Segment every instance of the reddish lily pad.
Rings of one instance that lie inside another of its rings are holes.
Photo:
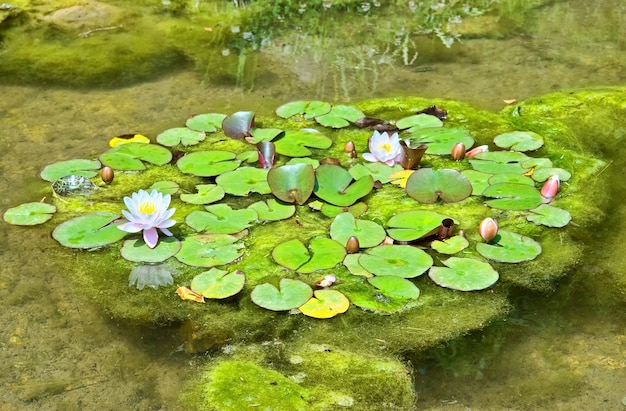
[[[31,202],[10,208],[4,213],[3,218],[7,223],[15,225],[24,225],[26,226],[42,224],[51,219],[56,211],[56,207],[50,204],[38,202]]]
[[[514,131],[512,132],[504,133],[499,135],[494,138],[494,144],[501,148],[505,148],[516,151],[533,151],[538,149],[543,146],[544,142],[543,137],[536,133],[529,131]]]
[[[540,244],[531,238],[515,233],[500,229],[495,237],[490,244],[484,243],[478,243],[475,248],[482,256],[498,262],[515,263],[532,260],[541,254],[542,249]]]
[[[346,312],[350,306],[350,302],[346,296],[337,290],[316,290],[313,297],[300,307],[299,310],[304,314],[310,317],[324,319],[331,318],[339,314]]]
[[[321,132],[313,129],[301,129],[299,130],[289,130],[281,137],[273,141],[275,145],[276,153],[287,156],[294,157],[303,157],[310,156],[313,152],[308,148],[327,149],[332,145],[332,140]]]
[[[240,161],[236,159],[236,154],[231,152],[214,150],[216,151],[201,151],[190,153],[182,157],[177,163],[178,168],[183,172],[203,177],[209,177],[216,176],[235,169],[239,166]]]
[[[223,121],[227,116],[225,114],[213,113],[202,114],[194,115],[187,119],[185,126],[189,128],[189,129],[211,133],[216,131],[220,128]]]
[[[189,194],[185,193],[180,195],[180,199],[185,202],[192,204],[207,204],[215,202],[220,200],[224,197],[225,193],[223,188],[215,184],[201,184],[196,186],[197,194]]]
[[[313,167],[307,164],[294,164],[292,165],[286,165],[270,169],[267,175],[267,181],[272,193],[280,200],[290,203],[304,204],[308,199],[313,191],[315,183],[315,175]]]
[[[372,248],[367,250],[366,254],[361,254],[359,258],[359,264],[365,269],[375,275],[388,276],[395,276],[405,278],[413,278],[421,275],[429,269],[433,265],[433,260],[427,253],[420,249],[407,245],[385,245]]]
[[[306,303],[313,295],[313,291],[310,286],[303,282],[298,280],[284,278],[280,280],[279,289],[272,284],[266,283],[257,285],[251,293],[251,298],[253,302],[263,308],[274,311],[284,311],[294,309],[299,307]]]
[[[141,238],[126,240],[123,245],[120,251],[123,258],[132,262],[153,263],[157,263],[162,262],[175,255],[181,249],[181,242],[177,239],[173,237],[165,237],[160,239],[155,248],[149,248]]]
[[[238,196],[246,196],[253,192],[261,194],[269,194],[271,191],[267,181],[268,170],[266,169],[253,167],[241,167],[222,174],[215,179],[216,183],[224,189],[225,193]]]
[[[278,116],[284,118],[289,118],[296,115],[302,115],[306,119],[312,119],[316,117],[321,116],[330,112],[332,107],[331,104],[320,101],[309,101],[301,100],[287,103],[280,106],[275,111]]]
[[[330,164],[324,164],[317,168],[316,173],[316,186],[314,190],[316,196],[329,203],[339,206],[349,206],[355,203],[356,201],[370,193],[373,188],[374,180],[370,175],[361,178],[353,182],[353,178],[348,171],[339,166]]]
[[[240,111],[224,118],[222,122],[222,129],[226,135],[234,139],[241,139],[250,136],[250,130],[254,127],[255,113],[250,111]]]
[[[462,174],[456,170],[448,169],[435,170],[430,168],[422,168],[413,173],[407,180],[406,189],[407,194],[418,202],[429,204],[436,203],[439,198],[444,202],[449,203],[461,201],[470,196],[472,192],[472,186],[469,180]]]
[[[390,237],[398,241],[413,241],[424,237],[436,233],[443,220],[451,218],[449,216],[426,210],[413,210],[400,213],[390,218],[387,223],[387,232]],[[458,224],[457,220],[454,224]]]
[[[429,146],[425,153],[439,155],[449,155],[454,145],[458,143],[463,143],[468,150],[474,144],[474,140],[466,130],[461,128],[419,128],[410,134],[405,140],[408,140],[410,147],[414,147],[420,144],[426,144]]]
[[[526,184],[504,183],[499,183],[488,187],[483,191],[482,196],[495,199],[487,200],[486,204],[494,208],[510,210],[526,210],[534,208],[538,206],[542,203],[542,198],[540,193],[534,186],[530,186]]]
[[[533,212],[527,216],[527,220],[539,225],[558,228],[566,226],[571,220],[571,216],[568,211],[546,204],[541,204],[540,206],[529,211]]]
[[[184,127],[179,127],[166,130],[156,136],[157,142],[165,146],[172,147],[181,144],[184,146],[190,146],[198,144],[206,138],[206,134],[202,131],[191,130],[190,128]]]
[[[345,247],[350,237],[354,236],[358,239],[360,248],[366,248],[373,247],[379,244],[384,240],[386,235],[383,227],[373,221],[357,219],[349,212],[345,212],[336,216],[330,227],[330,235],[332,239],[338,242]]]
[[[452,257],[442,262],[448,267],[432,267],[429,271],[429,277],[437,284],[443,287],[449,288],[461,291],[471,291],[482,290],[491,287],[499,278],[498,272],[493,269],[490,264],[471,258],[464,258]]]
[[[117,227],[122,221],[118,221],[121,217],[118,213],[102,212],[93,212],[76,217],[64,222],[55,228],[52,234],[53,238],[65,247],[87,249],[101,247],[119,241],[127,235],[127,232],[121,230]]]
[[[223,234],[198,234],[194,235],[189,235],[182,240],[181,248],[175,256],[179,261],[189,266],[204,267],[212,267],[227,264],[239,258],[243,253],[242,249],[244,245],[237,242],[238,238],[234,236]]]
[[[41,178],[49,182],[53,182],[64,176],[77,175],[89,178],[95,177],[98,173],[98,171],[101,167],[101,162],[96,160],[76,159],[71,160],[61,161],[46,166],[40,173]]]
[[[222,299],[230,297],[240,292],[243,288],[246,280],[245,276],[242,271],[237,270],[230,272],[214,268],[196,275],[192,280],[191,285],[191,290],[207,298],[216,299]]]
[[[243,209],[235,210],[226,204],[216,204],[205,207],[206,211],[195,210],[188,214],[185,220],[186,224],[198,232],[233,234],[242,231],[251,225],[259,217],[254,209]]]

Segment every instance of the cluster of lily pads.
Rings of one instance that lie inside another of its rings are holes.
[[[246,110],[229,115],[213,113],[191,116],[184,127],[168,129],[157,136],[155,143],[140,135],[114,138],[98,160],[75,159],[48,165],[40,176],[50,182],[60,202],[67,196],[83,196],[86,202],[101,183],[95,184],[99,172],[106,184],[113,184],[113,173],[134,173],[157,167],[176,167],[182,174],[196,177],[195,192],[186,192],[174,181],[160,181],[124,198],[128,211],[95,211],[76,216],[58,225],[51,234],[63,247],[94,250],[121,241],[131,233],[144,233],[125,240],[120,248],[120,257],[137,264],[130,274],[130,285],[155,287],[172,284],[174,269],[164,263],[171,258],[188,266],[208,269],[177,290],[179,297],[189,300],[224,299],[238,294],[246,285],[246,273],[226,266],[238,263],[244,255],[246,237],[255,224],[294,219],[298,207],[308,207],[331,219],[328,235],[288,239],[271,249],[271,259],[289,273],[277,284],[259,283],[250,291],[253,303],[273,311],[295,310],[316,318],[329,318],[346,311],[351,304],[375,312],[391,313],[414,305],[421,292],[412,280],[426,273],[437,285],[460,291],[482,290],[493,286],[500,276],[488,261],[516,263],[532,260],[541,253],[541,245],[530,237],[500,229],[494,219],[478,231],[482,238],[470,252],[470,241],[458,227],[461,223],[455,216],[420,206],[457,203],[474,199],[496,210],[524,211],[527,221],[549,227],[564,227],[571,220],[568,212],[550,204],[561,183],[571,178],[568,171],[555,167],[549,159],[531,157],[523,152],[538,150],[543,144],[542,137],[532,132],[516,131],[498,135],[493,142],[501,151],[489,151],[485,145],[473,149],[474,139],[464,128],[445,127],[441,110],[426,111],[394,121],[370,118],[355,107],[315,101],[295,101],[279,107],[275,113],[293,127],[283,129],[255,127],[255,114]],[[360,158],[350,141],[345,146],[345,155],[351,159],[349,168],[341,167],[341,159],[320,158],[335,142],[318,128],[360,127],[371,131],[369,151]],[[364,217],[377,202],[365,200],[387,184],[395,196],[414,199],[415,209],[395,213],[384,222]],[[22,225],[44,224],[56,211],[56,205],[41,202],[24,204],[7,210],[3,217],[8,223]],[[247,148],[237,152],[195,148],[210,134],[221,132]],[[175,224],[169,199],[174,195],[193,209],[185,215],[180,240],[168,230]],[[450,168],[418,168],[423,154],[446,161]],[[233,208],[232,197],[260,195],[262,199],[244,208]],[[299,280],[298,276],[318,272],[328,274],[314,284]],[[326,273],[334,270],[344,272],[350,273],[343,276]],[[159,240],[157,228],[167,236]]]

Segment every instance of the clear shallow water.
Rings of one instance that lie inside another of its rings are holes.
[[[309,46],[289,49],[276,42],[259,55],[255,81],[241,88],[228,81],[205,81],[197,71],[182,69],[147,82],[114,89],[74,89],[65,87],[27,86],[0,81],[0,140],[5,153],[0,160],[3,194],[0,200],[0,210],[47,194],[47,186],[36,177],[46,164],[63,159],[94,156],[104,150],[110,137],[136,131],[150,136],[179,123],[190,114],[211,111],[228,112],[252,108],[262,114],[289,100],[303,98],[351,101],[363,98],[413,94],[462,100],[493,111],[504,107],[503,99],[522,99],[562,89],[626,84],[624,6],[618,1],[560,1],[533,11],[526,28],[505,37],[487,36],[468,37],[450,49],[429,43],[413,65],[391,64],[372,58],[359,64],[325,48],[309,54]],[[1,224],[0,229],[0,305],[0,360],[2,364],[0,409],[19,410],[127,409],[132,410],[185,409],[174,402],[185,377],[192,375],[207,358],[182,354],[174,329],[146,330],[110,319],[72,286],[68,274],[54,266],[55,242],[41,231]],[[623,409],[620,401],[626,394],[626,365],[623,358],[625,319],[608,273],[623,272],[626,265],[612,245],[618,243],[623,206],[617,205],[610,219],[617,227],[602,235],[596,250],[580,267],[577,273],[552,295],[525,295],[519,297],[518,308],[508,321],[415,360],[417,390],[421,408],[434,410]]]

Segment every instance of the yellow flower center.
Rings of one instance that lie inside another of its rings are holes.
[[[149,201],[145,201],[141,203],[140,203],[138,207],[138,209],[141,213],[148,214],[152,214],[157,208],[154,202]]]
[[[378,150],[385,150],[388,154],[391,150],[391,144],[389,143],[381,143],[383,144],[379,144],[378,148],[380,149]]]

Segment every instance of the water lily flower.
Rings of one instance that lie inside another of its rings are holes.
[[[370,139],[368,144],[370,152],[363,154],[363,158],[368,161],[375,162],[383,162],[391,166],[402,161],[404,154],[404,152],[400,143],[398,134],[394,133],[393,135],[389,136],[387,132],[380,133],[380,132],[376,130]]]
[[[143,238],[148,247],[153,248],[158,244],[158,235],[157,228],[168,237],[173,235],[168,229],[177,222],[170,219],[176,210],[175,208],[168,209],[171,199],[169,194],[164,195],[155,189],[150,193],[144,190],[140,190],[131,195],[131,197],[124,197],[124,201],[129,211],[122,210],[122,214],[129,221],[118,226],[119,229],[131,233],[135,233],[143,231]]]
[[[560,180],[558,175],[553,175],[548,178],[542,187],[541,194],[546,200],[550,200],[554,198],[558,192],[560,187]]]
[[[479,228],[479,233],[482,238],[487,242],[489,242],[495,238],[498,232],[499,227],[497,221],[492,218],[486,218],[481,221]]]
[[[481,153],[490,151],[487,145],[482,145],[474,148],[466,152],[465,155],[466,158],[472,158]]]

